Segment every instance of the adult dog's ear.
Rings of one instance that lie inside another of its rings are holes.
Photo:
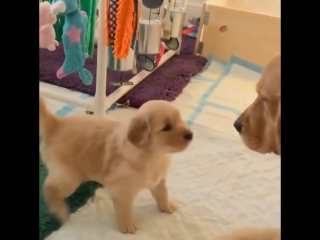
[[[279,101],[278,111],[276,121],[276,143],[277,145],[276,144],[277,150],[279,155],[281,155],[281,101]]]
[[[138,147],[143,147],[147,145],[149,140],[150,127],[149,124],[148,119],[146,115],[141,113],[139,113],[130,121],[128,130],[127,135],[128,140],[134,145]]]

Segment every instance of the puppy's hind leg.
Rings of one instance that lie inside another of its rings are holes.
[[[177,210],[177,206],[169,200],[167,187],[166,184],[166,180],[164,179],[162,179],[158,185],[156,185],[152,190],[151,188],[151,193],[155,200],[156,200],[158,207],[159,210],[166,213],[171,214]]]
[[[45,182],[43,188],[45,200],[50,212],[54,214],[62,223],[68,220],[69,214],[69,210],[64,200],[71,195],[78,187],[81,183],[80,179],[73,175],[68,171],[60,171],[58,175],[54,175],[50,173]]]

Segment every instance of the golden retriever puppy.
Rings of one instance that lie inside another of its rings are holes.
[[[150,101],[141,106],[136,115],[128,125],[121,122],[104,119],[93,116],[70,116],[59,119],[47,110],[44,100],[40,96],[40,107],[39,111],[40,129],[43,138],[41,153],[49,173],[44,185],[44,195],[50,211],[56,215],[61,221],[67,220],[69,213],[64,199],[71,195],[81,183],[90,180],[99,182],[107,188],[113,203],[117,222],[121,233],[136,233],[137,225],[133,217],[134,200],[141,189],[149,189],[156,202],[160,211],[171,214],[177,209],[169,199],[166,183],[166,177],[170,164],[172,153],[180,152],[186,149],[192,140],[193,135],[189,127],[181,118],[179,110],[170,103],[165,101]]]
[[[272,152],[281,156],[281,54],[278,54],[268,63],[259,81],[256,86],[257,97],[254,101],[238,118],[234,123],[234,127],[239,133],[245,145],[252,150],[263,154]]]
[[[244,227],[246,228],[237,229],[227,234],[216,237],[212,240],[280,240],[281,238],[281,233],[280,228],[268,227],[263,228],[251,227]]]

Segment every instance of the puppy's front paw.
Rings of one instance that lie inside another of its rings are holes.
[[[174,203],[169,201],[170,202],[168,202],[165,204],[159,205],[158,207],[160,211],[166,213],[171,214],[175,212],[178,208]]]
[[[122,233],[127,234],[135,234],[137,230],[141,229],[140,228],[137,222],[138,221],[132,220],[131,221],[119,223],[119,229]]]
[[[50,51],[55,51],[56,50],[56,46],[53,44],[49,45],[48,44],[47,49]]]

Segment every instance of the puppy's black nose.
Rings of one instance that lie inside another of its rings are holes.
[[[240,133],[241,133],[243,127],[242,122],[237,120],[238,121],[235,121],[233,125],[236,130]]]
[[[191,132],[187,132],[184,134],[184,138],[187,140],[192,140],[193,136],[193,133]]]

